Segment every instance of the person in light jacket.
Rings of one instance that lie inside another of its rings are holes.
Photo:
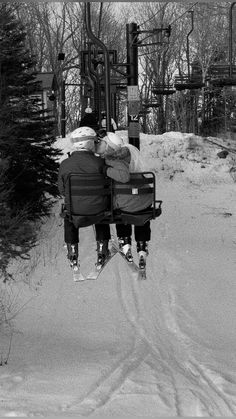
[[[101,138],[96,147],[96,152],[105,158],[106,167],[103,172],[109,177],[118,182],[122,182],[125,189],[125,183],[129,182],[131,173],[143,172],[143,165],[140,152],[135,146],[128,144],[124,144],[122,138],[116,134],[108,132],[104,138]],[[114,190],[114,208],[120,209],[124,211],[134,213],[149,208],[152,204],[153,199],[152,194],[130,195],[116,194]],[[134,233],[137,244],[137,251],[139,255],[139,264],[142,265],[142,260],[146,261],[146,257],[148,254],[148,243],[151,238],[150,220],[142,226],[134,226]],[[119,245],[129,261],[133,260],[131,249],[132,226],[128,224],[117,224],[116,227]],[[148,184],[144,184],[142,188],[148,188]],[[123,186],[119,185],[119,189]]]

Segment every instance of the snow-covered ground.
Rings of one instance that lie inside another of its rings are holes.
[[[2,285],[2,295],[9,306],[9,317],[13,317],[11,327],[1,328],[0,353],[3,363],[8,354],[10,337],[13,331],[8,364],[0,367],[0,390],[1,394],[0,417],[48,417],[115,417],[236,416],[236,410],[236,229],[236,210],[235,153],[231,153],[223,160],[216,155],[222,148],[192,134],[171,133],[157,136],[141,134],[141,150],[144,156],[146,169],[155,171],[157,182],[157,199],[163,199],[163,214],[152,223],[152,238],[149,248],[148,281],[137,281],[118,254],[114,257],[97,281],[73,282],[63,246],[63,225],[59,215],[59,203],[42,230],[39,246],[32,250],[30,262],[18,265],[18,279],[15,284]],[[88,273],[96,259],[94,231],[92,227],[81,229],[81,249],[82,269]],[[58,139],[57,146],[69,151],[68,140]],[[122,137],[127,138],[127,132],[121,132]],[[219,139],[209,139],[226,145]]]

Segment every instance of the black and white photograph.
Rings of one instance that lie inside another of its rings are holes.
[[[57,418],[143,418],[236,417],[236,2],[224,1],[150,1],[126,2],[19,0],[0,0],[0,417]]]

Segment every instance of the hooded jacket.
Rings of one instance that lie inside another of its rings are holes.
[[[129,182],[131,174],[130,171],[130,164],[132,160],[131,151],[128,146],[123,146],[118,150],[113,152],[112,155],[107,156],[105,160],[107,166],[107,176],[115,180],[115,181],[123,183],[125,185],[119,185],[119,188],[126,188],[125,183]],[[118,193],[114,190],[113,204],[115,209],[120,209],[123,211],[134,213],[143,210],[147,208],[152,204],[153,200],[152,194],[128,195],[123,195]],[[149,188],[148,184],[144,184],[141,188]],[[135,169],[135,168],[132,164],[132,168]],[[142,176],[140,173],[140,179]],[[136,186],[140,188],[140,185]],[[140,171],[138,169],[136,172]],[[116,187],[116,183],[114,186]],[[135,188],[135,184],[133,187]]]

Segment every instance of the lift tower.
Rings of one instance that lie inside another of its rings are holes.
[[[131,23],[126,25],[126,31],[127,53],[127,78],[128,100],[128,131],[129,143],[135,146],[140,150],[140,129],[139,122],[140,100],[138,90],[138,27],[136,23]]]

